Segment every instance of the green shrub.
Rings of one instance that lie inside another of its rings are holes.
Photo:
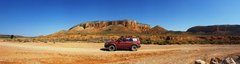
[[[161,45],[166,45],[168,43],[164,42],[166,41],[160,40],[155,43]]]
[[[153,44],[153,41],[148,39],[146,40],[141,40],[141,43],[144,44]]]

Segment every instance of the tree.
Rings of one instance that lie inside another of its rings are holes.
[[[11,35],[10,38],[13,39],[14,37],[14,35]]]

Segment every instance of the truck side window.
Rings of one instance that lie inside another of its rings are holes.
[[[134,41],[138,41],[138,39],[136,38],[131,39]]]
[[[123,42],[124,38],[120,38],[116,41],[120,42]]]
[[[125,38],[125,41],[131,41],[131,38]]]
[[[130,38],[129,42],[130,40],[132,43],[133,39],[134,38]]]

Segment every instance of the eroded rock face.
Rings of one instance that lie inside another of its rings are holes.
[[[104,28],[110,26],[114,26],[121,25],[129,29],[141,31],[146,31],[150,29],[151,27],[150,26],[146,24],[142,24],[138,23],[134,20],[114,20],[112,21],[98,21],[88,22],[82,23],[73,27],[68,30],[73,31],[81,31],[81,30],[90,28],[99,29]]]
[[[235,34],[240,35],[239,33],[240,31],[240,25],[213,25],[211,26],[196,26],[188,29],[187,32],[200,33],[207,33],[214,34],[212,33],[218,34],[222,34],[233,35],[237,35]]]
[[[84,27],[80,26],[76,26],[70,30],[74,30],[79,31],[81,30],[84,30]]]

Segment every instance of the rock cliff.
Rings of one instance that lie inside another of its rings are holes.
[[[104,32],[104,34],[109,33],[125,33],[129,34],[136,33],[149,33],[154,34],[150,32],[153,32],[158,34],[161,33],[168,31],[163,28],[159,26],[158,26],[151,28],[150,25],[147,24],[137,23],[137,21],[133,20],[113,20],[111,21],[96,21],[84,22],[73,27],[68,30],[68,32],[73,33],[77,33],[75,32],[82,33],[99,33],[103,34]]]
[[[78,31],[91,28],[98,29],[104,28],[110,26],[115,26],[120,25],[124,27],[133,29],[134,30],[146,31],[146,30],[150,29],[150,26],[146,24],[142,24],[138,23],[134,20],[115,20],[111,21],[95,21],[85,22],[77,25],[69,29],[71,31]]]

